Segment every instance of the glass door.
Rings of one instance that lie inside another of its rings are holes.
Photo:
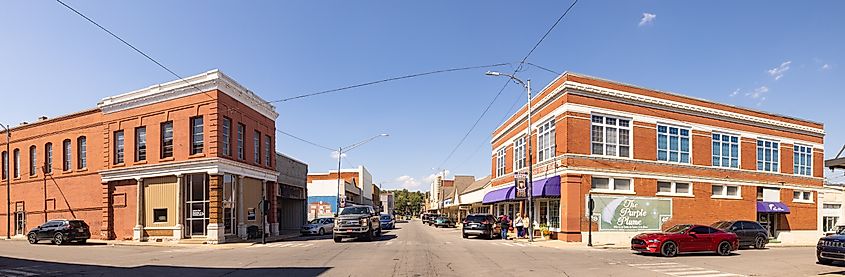
[[[237,206],[236,201],[236,182],[233,175],[227,174],[223,176],[223,197],[222,201],[223,209],[224,234],[231,235],[236,233],[237,220],[236,217],[235,210]]]
[[[20,211],[16,211],[14,217],[15,215],[15,235],[23,235],[25,231],[26,220],[25,213],[26,212]]]
[[[208,216],[209,203],[208,198],[207,174],[190,174],[185,177],[186,186],[185,186],[187,198],[186,199],[186,225],[188,229],[187,232],[189,236],[205,236],[209,219]]]

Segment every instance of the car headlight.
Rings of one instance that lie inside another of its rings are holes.
[[[658,243],[661,241],[658,239],[649,239],[651,240],[646,240],[647,243]]]
[[[360,219],[360,225],[367,225],[368,220],[366,219]]]

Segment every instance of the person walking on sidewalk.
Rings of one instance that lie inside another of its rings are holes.
[[[523,218],[520,213],[517,213],[515,218],[513,222],[513,225],[517,231],[517,238],[522,238],[524,235],[524,223]]]
[[[508,229],[510,228],[510,224],[508,219],[506,215],[501,215],[500,217],[499,224],[501,229],[501,233],[500,236],[502,240],[507,240]]]

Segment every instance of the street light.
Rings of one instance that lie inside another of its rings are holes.
[[[489,76],[504,76],[521,84],[526,89],[527,95],[527,132],[527,145],[528,169],[527,184],[529,224],[529,241],[533,243],[534,235],[533,229],[534,223],[533,194],[532,192],[533,184],[532,182],[533,178],[533,169],[531,141],[531,118],[532,114],[531,97],[530,79],[524,82],[520,79],[510,74],[507,74],[494,71],[487,71],[485,74]]]
[[[386,137],[390,135],[384,133],[369,138],[353,144],[345,147],[338,148],[337,155],[338,166],[337,171],[337,186],[338,188],[336,205],[337,203],[337,210],[338,214],[341,204],[341,193],[343,190],[343,197],[345,197],[345,188],[341,184],[341,161],[344,149],[348,152],[377,138],[382,137]]]

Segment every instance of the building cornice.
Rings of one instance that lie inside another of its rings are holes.
[[[279,117],[274,106],[258,96],[217,69],[182,79],[150,86],[146,88],[114,96],[103,98],[98,104],[98,108],[107,114],[179,98],[214,90],[218,90],[246,105],[266,117],[274,120]]]
[[[278,175],[275,171],[233,161],[221,158],[205,158],[174,162],[137,166],[131,166],[122,168],[102,170],[98,172],[103,183],[113,181],[149,178],[156,177],[200,173],[204,173],[213,175],[224,174],[231,174],[263,180],[276,182]]]

